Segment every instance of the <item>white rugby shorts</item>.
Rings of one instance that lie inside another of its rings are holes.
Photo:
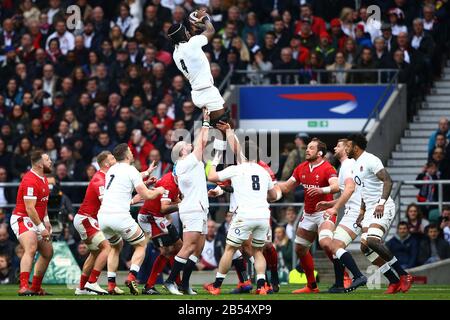
[[[193,103],[199,108],[207,107],[208,111],[213,112],[224,108],[223,107],[225,102],[221,95],[219,91],[215,86],[211,86],[211,87],[199,90],[192,90],[191,93]]]

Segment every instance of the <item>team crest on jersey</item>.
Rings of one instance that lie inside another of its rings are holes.
[[[302,179],[305,179],[307,177],[304,175],[302,175]]]
[[[162,221],[160,224],[161,229],[165,229],[165,225]]]
[[[240,233],[240,229],[236,228],[235,231],[235,232],[238,236]]]
[[[33,226],[32,222],[28,221],[27,225],[28,225],[29,228],[32,228]]]

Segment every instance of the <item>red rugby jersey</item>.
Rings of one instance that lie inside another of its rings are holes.
[[[161,195],[151,200],[146,200],[138,213],[143,214],[150,215],[158,217],[164,217],[165,215],[161,213],[161,201],[164,200],[176,201],[178,197],[180,192],[178,186],[175,181],[172,172],[168,172],[155,183],[155,188],[160,186],[164,188],[168,191],[168,195]]]
[[[99,170],[95,173],[90,182],[86,191],[84,199],[79,209],[78,214],[89,216],[93,218],[97,219],[97,215],[101,205],[101,199],[103,195],[105,186],[105,182],[106,178],[105,173]]]
[[[337,173],[333,166],[328,162],[324,161],[317,165],[316,165],[311,168],[309,161],[305,161],[296,167],[290,179],[292,179],[299,185],[303,185],[305,191],[304,200],[304,212],[310,214],[317,212],[315,209],[317,203],[321,201],[333,201],[333,194],[324,194],[312,197],[308,196],[306,192],[309,188],[320,188],[329,186],[329,178],[337,177]]]
[[[47,179],[45,176],[43,177],[40,176],[32,170],[30,170],[24,175],[20,184],[18,190],[16,201],[16,206],[13,214],[24,217],[28,216],[25,205],[24,200],[29,199],[36,199],[36,203],[35,208],[38,214],[41,221],[43,221],[47,211],[47,206],[50,192]]]

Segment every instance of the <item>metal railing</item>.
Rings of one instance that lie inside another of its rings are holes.
[[[349,79],[343,83],[338,83],[330,81],[331,78],[323,76],[326,75],[331,75],[344,73],[352,75],[355,74],[371,74],[376,73],[377,77],[376,82],[358,82],[358,84],[368,84],[372,83],[381,84],[389,84],[394,77],[396,83],[398,78],[393,76],[399,73],[398,69],[361,69],[339,70],[309,69],[291,69],[287,70],[279,69],[274,69],[272,70],[234,70],[229,72],[222,83],[220,88],[227,87],[231,84],[231,82],[233,75],[238,74],[249,76],[262,75],[262,76],[277,75],[292,75],[296,76],[294,83],[268,83],[268,85],[274,85],[283,84],[288,85],[299,84],[308,84],[310,83],[301,82],[300,77],[308,75],[313,75],[318,77],[315,80],[317,84],[354,84],[353,79]],[[252,83],[251,80],[257,81],[256,78],[251,79],[247,77],[250,83],[243,83],[246,85],[262,85],[264,81],[271,80],[269,78],[260,77],[261,82]]]
[[[382,104],[385,99],[387,95],[391,90],[393,86],[397,84],[398,80],[398,72],[396,72],[390,80],[388,85],[385,89],[383,93],[378,99],[373,109],[368,117],[366,122],[361,130],[361,133],[364,134],[368,125],[373,118],[378,122],[380,119],[380,109],[382,106]]]

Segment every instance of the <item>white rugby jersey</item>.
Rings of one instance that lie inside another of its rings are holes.
[[[375,207],[381,198],[383,189],[383,183],[376,175],[379,171],[383,169],[384,167],[380,159],[374,155],[365,151],[364,151],[356,161],[353,167],[353,172],[352,172],[354,180],[357,186],[361,188],[361,196],[365,203],[367,207]]]
[[[230,211],[235,211],[238,217],[247,218],[270,218],[270,213],[269,204],[267,200],[267,192],[274,188],[274,183],[267,171],[258,164],[253,162],[246,162],[241,164],[230,166],[223,170],[218,172],[219,180],[224,181],[230,179],[234,190],[231,196],[232,200],[230,200]]]
[[[341,194],[343,193],[345,186],[345,180],[349,178],[353,180],[352,171],[356,160],[347,158],[341,164],[338,177]],[[349,199],[345,206],[346,209],[355,209],[359,210],[361,203],[361,196],[360,187],[356,184],[355,189],[352,195]]]
[[[138,170],[132,165],[125,163],[117,163],[111,167],[106,174],[106,180],[102,203],[98,214],[121,213],[129,213],[133,190],[138,186],[144,182]]]
[[[188,79],[193,90],[198,90],[210,87],[214,84],[214,81],[211,72],[209,62],[202,48],[204,46],[208,44],[208,38],[204,35],[197,35],[190,38],[188,42],[183,42],[176,45],[173,54],[173,58],[175,63],[178,68],[184,75]]]
[[[209,202],[207,192],[206,176],[203,162],[197,159],[193,152],[183,159],[179,159],[176,163],[176,167],[175,172],[178,179],[178,186],[180,191],[183,195],[183,199],[179,205],[179,213],[182,214],[186,213],[199,212],[201,211],[206,212],[209,207]]]

